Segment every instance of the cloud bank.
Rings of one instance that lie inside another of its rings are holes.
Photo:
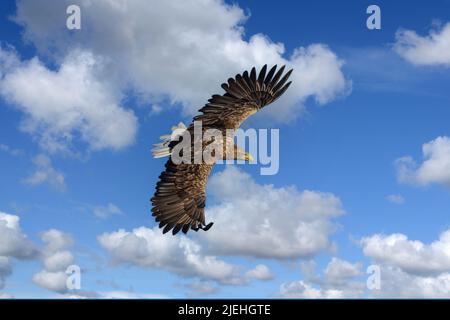
[[[102,75],[107,74],[107,80],[116,88],[129,88],[159,108],[161,100],[175,104],[180,103],[185,113],[191,115],[199,109],[213,93],[221,92],[219,85],[230,77],[254,66],[261,67],[265,64],[286,64],[295,69],[292,79],[294,84],[270,116],[282,121],[288,121],[301,112],[306,99],[311,96],[321,105],[350,92],[351,83],[344,75],[341,69],[343,62],[325,44],[314,44],[298,47],[287,59],[284,45],[273,41],[263,34],[246,36],[244,24],[248,17],[238,5],[231,5],[219,0],[196,1],[192,0],[164,2],[153,0],[125,2],[117,0],[111,1],[62,1],[40,0],[36,1],[18,1],[15,21],[24,27],[24,39],[36,45],[39,51],[62,63],[79,50],[95,57],[101,57],[106,69],[97,71]],[[82,28],[72,33],[65,29],[65,9],[70,4],[80,4],[82,15]],[[34,14],[38,8],[46,11],[46,17]],[[114,145],[121,145],[125,141],[113,141]]]
[[[95,74],[94,70],[99,64],[98,58],[89,53],[77,51],[70,54],[62,61],[58,69],[54,70],[49,69],[36,57],[28,61],[20,61],[13,51],[0,53],[0,57],[16,60],[7,70],[4,76],[0,81],[0,93],[6,101],[24,114],[20,128],[31,135],[45,151],[52,153],[59,152],[70,152],[75,140],[83,143],[93,150],[110,149],[118,150],[132,143],[137,130],[137,119],[132,111],[124,108],[119,104],[120,97],[100,79]]]
[[[227,166],[224,170],[210,178],[208,186],[211,198],[220,199],[218,204],[208,206],[206,214],[208,220],[215,221],[214,232],[207,232],[199,235],[203,241],[207,241],[209,250],[217,254],[251,256],[259,258],[287,259],[311,257],[320,252],[333,250],[333,244],[328,237],[337,229],[333,219],[345,213],[340,199],[333,194],[307,190],[299,191],[294,187],[285,187],[277,188],[272,185],[262,185],[255,182],[248,174],[234,166]]]
[[[220,259],[215,256],[205,254],[198,243],[184,236],[174,237],[167,237],[156,227],[151,229],[144,227],[140,227],[129,232],[121,229],[115,232],[105,233],[98,237],[98,241],[102,247],[110,253],[113,264],[129,264],[138,266],[144,268],[156,268],[168,271],[184,277],[196,277],[205,280],[212,280],[224,284],[239,284],[243,283],[239,268]]]

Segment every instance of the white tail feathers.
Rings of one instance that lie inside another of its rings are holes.
[[[160,137],[161,141],[161,142],[153,145],[152,154],[154,158],[159,158],[171,155],[171,151],[169,147],[170,142],[173,141],[178,141],[179,137],[183,134],[186,129],[186,127],[181,121],[178,125],[171,127],[172,133],[167,135],[163,135]]]

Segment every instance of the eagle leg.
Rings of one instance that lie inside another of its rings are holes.
[[[210,229],[214,223],[212,222],[211,222],[207,225],[203,226],[200,224],[198,224],[198,225],[194,227],[195,226],[191,226],[191,229],[195,231],[196,232],[201,229],[202,230],[206,231]]]

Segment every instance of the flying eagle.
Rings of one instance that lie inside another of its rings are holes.
[[[182,133],[190,135],[194,145],[194,123],[201,121],[203,131],[210,129],[218,129],[223,135],[222,145],[214,155],[215,159],[228,159],[252,161],[254,157],[235,145],[232,138],[225,134],[228,129],[237,130],[244,120],[281,96],[288,88],[291,83],[287,81],[293,69],[283,75],[285,65],[278,70],[276,65],[267,72],[267,65],[264,65],[258,75],[253,67],[250,73],[246,71],[237,75],[221,85],[226,92],[222,95],[213,95],[206,105],[198,111],[203,113],[195,116],[188,129],[181,123],[177,126],[172,128],[172,135],[161,136],[162,142],[154,145],[153,156],[157,157],[170,156],[165,165],[165,171],[162,172],[156,185],[156,191],[154,196],[151,200],[153,206],[152,213],[164,233],[171,230],[174,235],[181,230],[185,233],[190,229],[197,231],[201,229],[206,231],[212,226],[212,222],[206,225],[204,212],[206,196],[205,189],[214,162],[204,163],[185,162],[177,163],[173,160],[172,152],[175,146],[183,140],[178,139]],[[201,148],[217,142],[202,137]],[[196,156],[192,153],[188,156],[192,159]],[[173,134],[177,130],[178,134]]]

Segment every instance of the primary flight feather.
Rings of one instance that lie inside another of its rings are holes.
[[[172,159],[172,153],[177,144],[182,142],[181,135],[190,135],[193,147],[195,143],[194,130],[194,124],[201,122],[203,132],[209,129],[219,130],[223,135],[223,144],[214,155],[215,159],[230,159],[241,160],[249,161],[253,157],[234,144],[233,139],[226,134],[227,129],[236,130],[248,117],[279,98],[288,88],[291,83],[287,81],[293,69],[284,74],[285,65],[278,70],[276,64],[267,73],[267,66],[263,65],[258,75],[254,67],[249,74],[247,71],[237,75],[221,85],[226,92],[222,95],[213,95],[206,105],[198,111],[202,113],[193,118],[193,122],[187,128],[181,123],[177,126],[172,128],[173,134],[161,137],[162,142],[154,146],[153,153],[154,157],[170,156],[165,165],[165,170],[160,174],[155,193],[151,200],[152,204],[152,214],[165,233],[171,230],[174,235],[181,230],[185,233],[190,229],[196,231],[200,229],[207,230],[211,227],[213,223],[206,224],[204,212],[206,196],[205,189],[214,162],[194,163],[195,161],[178,163]],[[202,149],[220,142],[202,138],[201,144]],[[187,155],[192,161],[196,156],[195,151]]]

